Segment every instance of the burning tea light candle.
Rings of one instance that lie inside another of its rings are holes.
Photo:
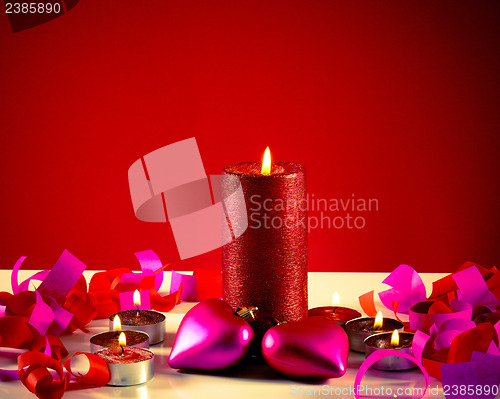
[[[162,342],[164,340],[166,328],[165,327],[165,316],[161,313],[150,310],[139,309],[141,304],[139,291],[136,290],[133,297],[136,308],[135,310],[127,310],[118,312],[109,316],[110,329],[113,328],[114,317],[118,315],[121,320],[121,325],[127,330],[140,331],[149,335],[149,343],[152,345]]]
[[[384,332],[390,332],[394,330],[403,331],[404,326],[403,323],[397,320],[389,318],[383,318],[382,314],[379,310],[376,317],[362,317],[350,320],[345,325],[345,329],[349,339],[349,345],[350,349],[359,352],[365,352],[364,340],[368,337],[374,334]]]
[[[308,316],[323,316],[327,317],[336,322],[345,329],[345,323],[350,320],[361,317],[361,314],[357,311],[353,309],[345,307],[338,306],[340,302],[339,295],[336,291],[333,296],[333,306],[326,306],[313,308],[308,311]]]
[[[374,334],[365,339],[364,343],[365,347],[365,356],[367,357],[374,352],[378,350],[391,349],[413,356],[412,345],[414,335],[413,333],[403,332],[399,333],[398,330],[394,330],[392,333],[388,332]],[[388,356],[379,360],[372,365],[372,367],[380,370],[397,371],[410,369],[416,367],[416,365],[412,360],[397,356]]]
[[[268,147],[264,153],[263,162],[245,162],[233,164],[225,167],[223,173],[223,193],[232,193],[241,186],[245,200],[248,225],[242,234],[236,237],[222,248],[223,260],[223,297],[233,308],[255,306],[272,315],[280,321],[292,321],[304,319],[307,315],[307,205],[305,181],[305,168],[298,164],[286,162],[271,162],[271,155]],[[238,219],[238,215],[232,215],[231,212],[239,212],[239,205],[229,200],[225,205],[231,220]],[[239,226],[231,226],[232,231],[239,231]]]
[[[121,333],[125,333],[126,341],[130,347],[134,347],[149,348],[149,335],[140,331],[122,330],[120,318],[117,314],[113,320],[113,331],[104,332],[93,336],[90,340],[90,345],[91,353],[95,353],[97,351],[107,347],[114,348],[119,348],[119,337]]]
[[[154,370],[153,366],[154,356],[152,352],[147,349],[135,347],[126,346],[127,343],[125,333],[121,332],[119,338],[119,347],[102,349],[95,353],[104,360],[108,365],[110,373],[110,379],[107,385],[118,386],[127,386],[141,384],[150,380],[154,374]]]

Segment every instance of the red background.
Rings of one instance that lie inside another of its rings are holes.
[[[127,179],[127,169],[138,157],[163,146],[195,135],[208,173],[219,173],[224,165],[238,161],[259,159],[268,144],[275,159],[299,162],[308,168],[308,191],[321,198],[378,198],[380,211],[367,213],[365,230],[316,229],[309,236],[310,271],[388,271],[405,262],[422,271],[452,271],[469,259],[488,266],[498,265],[499,189],[498,178],[500,65],[499,2],[495,1],[268,1],[179,1],[81,0],[71,12],[46,24],[13,34],[5,14],[0,15],[0,101],[2,208],[3,237],[0,246],[0,268],[11,268],[19,256],[28,254],[27,268],[50,268],[65,247],[92,268],[137,267],[133,252],[153,248],[165,262],[179,257],[168,225],[138,222],[133,213]],[[177,269],[220,266],[220,251],[175,265]]]

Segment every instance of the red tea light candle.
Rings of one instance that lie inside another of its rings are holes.
[[[125,330],[140,331],[149,335],[149,343],[152,345],[162,342],[164,340],[166,331],[165,322],[166,318],[162,313],[150,310],[139,309],[141,304],[139,291],[135,290],[133,300],[137,310],[129,310],[121,311],[111,315],[109,318],[110,329],[112,329],[114,317],[118,315]]]
[[[154,359],[154,355],[150,350],[142,348],[126,346],[127,341],[124,333],[122,332],[119,337],[119,348],[108,348],[97,351],[96,354],[100,357],[107,363],[110,373],[110,379],[107,385],[116,386],[126,386],[142,384],[150,380],[154,374],[154,369],[153,365]]]
[[[268,147],[261,162],[243,162],[226,166],[223,171],[223,193],[233,192],[241,186],[245,198],[248,226],[244,232],[222,247],[223,263],[223,298],[234,308],[256,306],[263,311],[272,315],[280,321],[297,321],[307,317],[307,205],[304,167],[295,163],[271,161],[271,155]],[[233,203],[230,198],[225,206],[231,220],[237,220],[242,215],[230,214],[236,209],[240,209],[239,204]],[[231,231],[239,231],[238,226],[231,226]]]
[[[113,320],[113,331],[109,331],[98,334],[90,338],[90,349],[92,354],[100,350],[108,347],[111,348],[119,348],[119,337],[121,333],[125,333],[126,341],[130,347],[134,347],[149,348],[149,335],[140,331],[122,330],[121,322],[119,317],[117,314]]]
[[[336,291],[333,296],[333,306],[326,306],[313,308],[308,311],[308,316],[324,316],[336,322],[345,329],[345,323],[350,320],[361,317],[361,313],[353,309],[345,307],[338,306],[340,302],[338,293]]]
[[[382,314],[379,310],[376,317],[362,317],[350,320],[345,325],[345,329],[349,339],[349,346],[351,350],[364,353],[365,349],[364,343],[365,339],[374,334],[384,332],[391,332],[395,330],[403,331],[404,327],[403,323],[397,320],[390,318],[383,318]]]
[[[414,334],[407,332],[398,332],[398,330],[394,330],[393,332],[380,333],[374,334],[365,339],[364,343],[365,347],[365,355],[366,357],[378,350],[391,349],[413,356],[412,345]],[[387,356],[374,363],[371,367],[381,370],[392,371],[408,370],[417,367],[415,363],[412,361],[403,357],[395,356]]]

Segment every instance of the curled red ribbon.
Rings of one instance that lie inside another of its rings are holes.
[[[26,387],[40,399],[58,399],[62,397],[66,388],[67,380],[63,374],[63,369],[60,363],[51,357],[39,352],[30,351],[22,354],[18,357],[19,378]],[[55,370],[59,379],[55,379],[49,369]]]
[[[102,386],[106,385],[110,378],[110,373],[106,362],[98,356],[94,354],[82,352],[77,352],[69,358],[64,364],[64,366],[68,372],[75,380],[75,382],[71,382],[66,390],[71,390]],[[86,356],[89,364],[88,372],[84,374],[78,373],[74,373],[71,367],[71,360],[77,356]]]
[[[63,366],[55,359],[43,353],[31,351],[21,354],[18,359],[19,378],[26,387],[40,399],[58,399],[63,397],[65,390],[73,390],[103,386],[109,381],[110,377],[109,369],[105,361],[95,354],[81,352],[77,352],[64,363],[64,367],[69,372],[64,375]],[[90,367],[86,373],[76,373],[72,370],[71,365],[72,360],[78,356],[86,356]],[[49,371],[54,370],[59,378],[54,378],[54,374]]]

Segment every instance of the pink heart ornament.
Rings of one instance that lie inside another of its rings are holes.
[[[255,337],[253,330],[248,323],[241,318],[233,314],[233,309],[225,302],[219,299],[209,299],[199,303],[187,312],[179,326],[168,361],[171,367],[179,369],[210,370],[218,370],[228,368],[240,362],[246,356]]]
[[[273,327],[267,331],[262,342],[262,351],[264,358],[269,365],[277,371],[290,377],[323,379],[340,377],[344,375],[347,369],[347,363],[349,347],[347,335],[343,329],[335,322],[325,317],[319,316],[313,316],[300,321],[286,323]]]

